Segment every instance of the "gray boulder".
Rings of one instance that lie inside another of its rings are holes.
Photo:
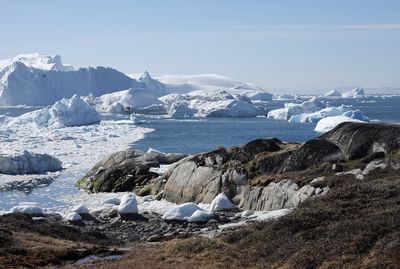
[[[156,173],[150,172],[150,168],[154,167],[158,167],[162,164],[170,164],[177,161],[186,156],[182,154],[166,154],[154,152],[148,153],[132,150],[127,150],[114,153],[98,162],[84,177],[77,182],[78,187],[94,192],[111,192],[134,191],[138,192],[138,194],[149,194],[153,191],[150,188],[159,176]]]

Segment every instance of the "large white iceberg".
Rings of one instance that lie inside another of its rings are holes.
[[[25,150],[19,154],[9,155],[0,155],[0,174],[20,175],[29,174],[37,174],[41,173],[58,171],[62,169],[62,163],[56,158],[50,155],[46,154],[38,154]]]
[[[87,103],[78,95],[74,95],[71,99],[62,99],[49,108],[45,108],[24,114],[11,120],[8,124],[26,124],[33,123],[40,127],[58,128],[65,127],[78,126],[96,124],[100,122],[100,115]]]
[[[259,109],[255,107],[247,97],[237,95],[233,95],[225,91],[197,91],[186,94],[172,94],[159,98],[165,105],[169,116],[172,117],[252,117],[263,113]]]
[[[94,96],[99,96],[104,94],[134,87],[146,87],[144,82],[134,80],[122,73],[110,68],[101,67],[93,68],[92,67],[75,70],[62,64],[59,56],[52,57],[35,54],[28,57],[21,57],[11,60],[2,61],[0,68],[0,105],[50,105],[63,98],[71,98],[75,93],[84,96],[91,94]]]
[[[292,115],[289,120],[289,122],[296,123],[300,123],[309,122],[316,123],[323,118],[329,117],[331,116],[335,116],[342,115],[345,111],[349,110],[343,106],[338,106],[340,107],[327,107],[318,111],[311,113],[304,113],[297,115]]]
[[[285,103],[283,108],[272,110],[268,113],[267,117],[271,119],[285,120],[289,120],[293,115],[299,115],[305,113],[313,113],[325,108],[326,106],[320,101],[316,98],[314,97],[300,104],[294,103]]]
[[[114,112],[118,113],[125,112],[134,112],[141,108],[154,107],[158,106],[161,110],[163,104],[158,98],[157,93],[153,92],[147,88],[132,88],[125,90],[103,95],[96,99],[96,110],[103,112]]]

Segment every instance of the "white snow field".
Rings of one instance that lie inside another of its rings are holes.
[[[255,107],[247,97],[238,95],[234,95],[227,92],[228,91],[196,91],[185,94],[172,94],[161,97],[160,99],[165,105],[169,116],[174,118],[185,117],[224,117],[252,117],[266,113]]]
[[[9,121],[7,125],[14,125],[33,124],[39,127],[58,128],[64,127],[81,126],[94,124],[98,124],[100,121],[100,114],[78,95],[74,95],[71,99],[63,99],[57,102],[49,108],[45,108],[24,114]]]

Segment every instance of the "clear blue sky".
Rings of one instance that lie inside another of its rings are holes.
[[[232,77],[242,81],[255,83],[269,90],[298,90],[305,91],[342,86],[366,86],[375,85],[400,86],[400,0],[261,0],[257,1],[213,0],[159,0],[133,1],[70,0],[66,1],[34,0],[5,0],[0,2],[1,17],[0,58],[8,58],[22,53],[37,52],[45,54],[60,54],[66,62],[77,66],[110,66],[127,73],[140,72],[148,69],[152,73],[187,74],[216,73]]]

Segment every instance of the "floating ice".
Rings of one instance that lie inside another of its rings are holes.
[[[339,124],[345,122],[363,122],[363,121],[356,119],[351,118],[347,116],[341,115],[339,116],[334,116],[325,118],[320,120],[317,124],[314,130],[317,132],[322,133],[328,132],[329,131],[333,129]]]
[[[85,125],[96,124],[100,122],[100,115],[87,103],[83,99],[77,95],[75,95],[70,99],[63,99],[57,102],[51,108],[45,108],[24,114],[10,121],[8,125],[33,123],[38,126],[41,127],[57,128],[75,126],[81,126]]]
[[[31,204],[28,204],[24,205],[20,205],[12,207],[9,211],[11,212],[9,213],[21,213],[31,215],[43,215],[43,209],[35,205]]]
[[[172,94],[159,98],[166,105],[167,112],[170,117],[227,117],[252,117],[263,113],[252,104],[250,100],[246,99],[242,96],[237,95],[235,96],[225,91],[197,91],[186,94]]]
[[[283,108],[272,110],[268,113],[267,117],[273,119],[284,120],[288,120],[294,115],[299,115],[305,113],[312,113],[320,110],[325,108],[326,106],[320,101],[316,98],[315,97],[311,99],[304,102],[300,104],[292,103],[285,103]]]
[[[0,174],[20,175],[29,174],[37,174],[47,172],[51,172],[58,171],[62,169],[62,163],[56,158],[47,154],[39,154],[24,150],[21,154],[5,155],[0,155]]]

